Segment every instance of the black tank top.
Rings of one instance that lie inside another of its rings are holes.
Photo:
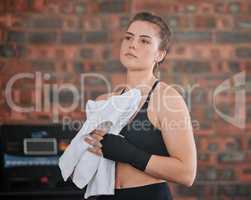
[[[169,154],[164,143],[161,133],[161,130],[155,127],[154,126],[149,119],[147,115],[147,111],[148,105],[150,98],[152,92],[160,80],[156,80],[148,94],[147,98],[143,105],[138,112],[137,112],[132,121],[131,121],[125,126],[123,128],[120,133],[122,135],[132,144],[141,149],[149,153],[159,155],[165,156],[169,156]],[[123,90],[121,94],[125,91]]]

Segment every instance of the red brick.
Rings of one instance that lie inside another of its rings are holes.
[[[45,0],[34,0],[33,3],[32,7],[34,11],[41,11],[45,10],[46,6],[45,4]]]
[[[214,4],[210,2],[211,3],[207,2],[201,2],[199,7],[198,8],[198,13],[203,14],[213,14],[214,12]]]
[[[234,74],[245,70],[247,81],[251,81],[251,63],[249,58],[250,12],[251,4],[246,1],[226,2],[217,1],[203,2],[195,0],[168,1],[158,0],[146,0],[124,1],[114,4],[110,3],[106,8],[106,3],[59,0],[36,0],[32,1],[18,0],[0,1],[0,43],[11,46],[15,50],[26,48],[25,57],[0,57],[0,89],[2,93],[8,82],[14,75],[24,72],[33,73],[40,71],[50,74],[51,79],[43,81],[39,87],[45,84],[73,83],[80,91],[80,73],[92,72],[103,74],[109,81],[113,88],[125,82],[125,67],[119,64],[119,51],[124,30],[130,18],[138,11],[147,10],[160,14],[173,30],[173,45],[166,62],[161,65],[161,77],[164,82],[186,86],[190,84],[198,84],[199,88],[192,93],[191,112],[193,122],[197,122],[199,127],[194,128],[194,134],[198,140],[197,144],[198,156],[198,173],[201,179],[196,181],[194,186],[185,191],[181,189],[172,191],[177,199],[189,200],[198,198],[202,193],[205,200],[216,197],[218,189],[221,200],[231,198],[230,193],[232,189],[236,199],[239,199],[238,187],[228,187],[228,183],[236,181],[247,183],[251,180],[250,172],[251,166],[247,163],[251,161],[249,138],[251,131],[251,120],[247,120],[246,130],[235,127],[220,117],[213,107],[213,92],[223,81],[229,79]],[[35,123],[39,124],[52,122],[53,118],[51,106],[46,110],[43,103],[42,110],[37,112],[23,113],[14,112],[7,104],[3,97],[0,106],[0,120],[4,122]],[[96,96],[107,92],[103,82],[98,80],[87,80],[85,84],[83,105],[70,113],[59,112],[59,123],[66,115],[73,120],[85,121],[84,106],[88,99],[95,99]],[[35,94],[40,92],[34,89],[34,80],[19,80],[14,86],[14,99],[17,104],[26,106],[35,105]],[[218,95],[216,108],[233,115],[235,99],[233,93]],[[228,159],[226,152],[242,152],[247,155],[244,161],[236,154],[231,164],[226,162],[222,164],[218,162],[218,156]],[[67,32],[81,32],[83,37],[89,36],[90,44],[74,42]],[[206,182],[215,179],[223,182],[224,188],[216,185],[210,186],[211,182]],[[33,37],[33,43],[24,40],[32,33],[43,38]],[[104,35],[100,43],[96,43],[100,32]],[[250,95],[246,94],[246,104],[251,103]],[[42,94],[42,98],[50,99],[50,94]],[[247,118],[249,118],[251,109],[247,108]],[[49,38],[52,31],[57,35]],[[21,92],[23,88],[27,88],[25,92]],[[24,33],[24,37],[19,33]],[[95,37],[94,33],[98,33]]]
[[[242,29],[246,30],[244,29],[250,30],[251,28],[251,17],[249,16],[235,16],[234,19],[234,25],[236,29]]]
[[[184,4],[174,3],[172,3],[164,1],[158,0],[159,1],[145,0],[138,0],[132,2],[132,9],[134,12],[143,11],[141,10],[146,10],[158,13],[160,14],[161,13],[165,14],[167,13],[172,14],[176,14],[181,12],[184,11]]]
[[[214,16],[210,16],[196,15],[194,17],[194,27],[196,30],[199,29],[212,29],[216,27],[216,20]]]
[[[244,182],[250,182],[251,180],[251,165],[248,163],[244,164],[244,163],[240,165],[238,165],[238,170],[236,170],[238,174],[239,180],[239,181]]]
[[[4,41],[4,31],[0,29],[0,43]]]
[[[218,30],[233,30],[234,26],[234,21],[233,17],[229,16],[217,16],[216,21],[217,19],[216,24],[217,31]]]

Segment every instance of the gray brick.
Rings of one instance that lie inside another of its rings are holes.
[[[236,61],[228,61],[227,63],[230,71],[234,73],[237,73],[241,71],[240,62]]]
[[[111,58],[112,56],[112,50],[108,48],[105,48],[102,53],[103,60],[104,58],[106,60]]]
[[[103,43],[108,42],[108,33],[106,32],[85,32],[84,35],[84,41],[87,43]]]
[[[196,176],[196,180],[199,181],[205,181],[206,180],[206,176],[205,171],[204,169],[198,168]]]
[[[217,176],[217,169],[216,169],[213,167],[208,167],[204,168],[200,168],[198,171],[196,179],[199,181],[213,181],[217,180],[218,176],[217,178],[218,174]]]
[[[207,101],[207,96],[208,96],[207,92],[205,88],[197,88],[193,90],[191,94],[191,101],[193,104],[205,102]]]
[[[127,11],[126,8],[126,3],[129,1],[121,0],[105,0],[101,1],[99,5],[99,9],[101,13],[122,13],[126,11]]]
[[[218,106],[217,104],[217,109],[218,109],[223,113],[228,116],[231,116],[231,111],[229,107],[229,105],[223,104],[219,104]]]
[[[227,142],[225,146],[225,150],[228,151],[237,151],[242,149],[242,146],[240,138],[232,138],[234,139],[230,142]]]
[[[217,32],[216,35],[216,43],[251,43],[251,32]]]
[[[173,35],[173,39],[177,42],[211,42],[212,40],[212,33],[208,32],[174,32]]]
[[[100,78],[94,77],[88,77],[85,79],[85,83],[87,86],[91,86],[100,87],[104,86],[104,80]]]
[[[4,45],[0,45],[0,56],[3,57],[7,58],[18,57],[22,57],[26,55],[27,51],[27,50],[24,46],[18,45],[12,46],[14,45],[8,44],[2,44]]]
[[[172,28],[177,28],[179,24],[179,16],[164,16],[164,18]]]
[[[85,71],[84,67],[84,63],[80,62],[76,62],[75,61],[74,66],[76,73],[84,73]]]
[[[207,180],[209,180],[213,181],[217,179],[217,170],[215,168],[211,167],[210,167],[206,170],[207,176]]]
[[[59,97],[59,103],[62,104],[60,103],[65,104],[69,104],[69,105],[73,103],[73,95],[71,91],[67,90],[62,90],[61,92],[60,90]]]
[[[102,94],[106,93],[105,92],[103,93],[100,91],[91,90],[90,93],[91,99],[95,99]]]
[[[204,197],[209,186],[196,184],[193,184],[193,186],[188,188],[189,187],[186,187],[182,185],[178,184],[176,188],[176,193],[180,195],[178,196],[202,196]]]
[[[86,58],[90,59],[94,57],[94,54],[93,49],[89,48],[84,48],[80,50],[80,57],[82,58]]]
[[[232,14],[240,14],[240,3],[236,2],[234,2],[230,4],[229,7],[229,12]]]
[[[248,140],[248,150],[251,151],[251,136]],[[247,107],[249,108],[249,112],[251,114],[251,107]],[[249,115],[248,114],[247,112],[247,115],[248,116],[251,116]]]
[[[203,161],[209,161],[210,157],[211,156],[207,153],[199,153],[198,156],[198,160]]]
[[[202,130],[207,130],[212,129],[212,122],[204,121],[200,121],[199,124],[199,128]]]
[[[120,23],[119,23],[121,28],[126,28],[127,27],[130,20],[130,17],[128,16],[121,16],[120,19]]]
[[[87,11],[86,7],[87,7],[85,3],[81,2],[82,3],[78,3],[75,8],[76,14],[78,15],[82,15],[86,13]]]
[[[219,149],[219,145],[216,143],[211,143],[209,144],[208,145],[208,149],[210,152],[214,152],[218,150]]]
[[[235,180],[236,177],[234,169],[228,169],[224,168],[226,169],[218,170],[218,179],[221,180]]]
[[[222,195],[232,197],[230,198],[239,197],[245,197],[245,199],[250,199],[251,195],[251,185],[249,184],[234,184],[232,185],[219,185],[218,188],[217,195],[220,196]]]
[[[222,152],[224,153],[219,153],[218,157],[218,161],[221,163],[236,162],[240,162],[244,161],[246,156],[245,157],[245,152]]]
[[[0,45],[0,57],[2,57],[9,58],[14,57],[16,56],[16,52],[14,47],[11,45],[6,44],[4,45]]]
[[[16,49],[16,56],[18,57],[22,57],[26,56],[28,51],[27,50],[26,46],[22,45],[17,45],[15,49]]]
[[[236,56],[240,58],[244,58],[249,59],[251,58],[251,48],[241,47],[242,48],[237,48],[236,51]]]
[[[30,14],[22,12],[22,14],[20,11],[19,13],[15,13],[14,16],[19,19],[15,21],[13,21],[13,25],[12,25],[15,29],[16,27],[18,28],[22,28],[24,30],[30,27],[31,25],[32,19],[30,15]]]
[[[24,43],[28,40],[26,40],[26,36],[25,32],[11,31],[10,30],[7,34],[7,41],[9,42]]]
[[[29,37],[29,42],[36,44],[49,44],[56,43],[57,38],[57,34],[54,32],[33,32],[29,34],[28,39]]]
[[[191,13],[195,13],[197,10],[197,6],[194,4],[188,4],[186,7],[186,12]]]
[[[115,60],[108,60],[110,61],[106,61],[104,64],[104,70],[108,72],[126,72],[126,70],[124,66],[119,62],[121,61]]]
[[[29,23],[29,27],[31,28],[46,29],[61,29],[63,25],[63,23],[61,19],[59,18],[49,17],[46,17],[42,18],[32,18]]]
[[[171,64],[175,73],[206,73],[210,72],[210,63],[206,61],[187,60],[186,60],[173,60],[172,59]]]
[[[251,20],[249,19],[236,19],[235,25],[236,23],[236,28],[237,28],[240,29],[238,28],[245,29],[251,29]]]
[[[54,63],[52,61],[44,60],[34,60],[36,61],[31,61],[33,70],[36,71],[46,72],[50,72],[54,71]]]
[[[63,32],[61,38],[61,43],[66,44],[78,44],[82,43],[82,39],[83,41],[82,37],[83,37],[81,32]]]
[[[214,114],[214,112],[213,107],[209,106],[205,107],[203,110],[205,111],[203,112],[205,117],[207,118],[205,119],[209,121],[213,120]]]

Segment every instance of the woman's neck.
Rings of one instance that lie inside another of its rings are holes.
[[[134,72],[133,73],[127,72],[126,79],[126,87],[128,91],[128,89],[137,88],[143,91],[147,91],[151,88],[153,84],[156,80],[157,78],[152,74],[138,74]]]

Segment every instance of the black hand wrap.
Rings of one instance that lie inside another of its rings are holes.
[[[131,144],[124,138],[120,136],[107,133],[100,142],[101,142],[102,146],[102,150],[103,156],[104,157],[111,160],[116,161],[132,164],[131,165],[138,169],[142,171],[144,171],[151,156],[152,155],[146,152],[145,152]]]

